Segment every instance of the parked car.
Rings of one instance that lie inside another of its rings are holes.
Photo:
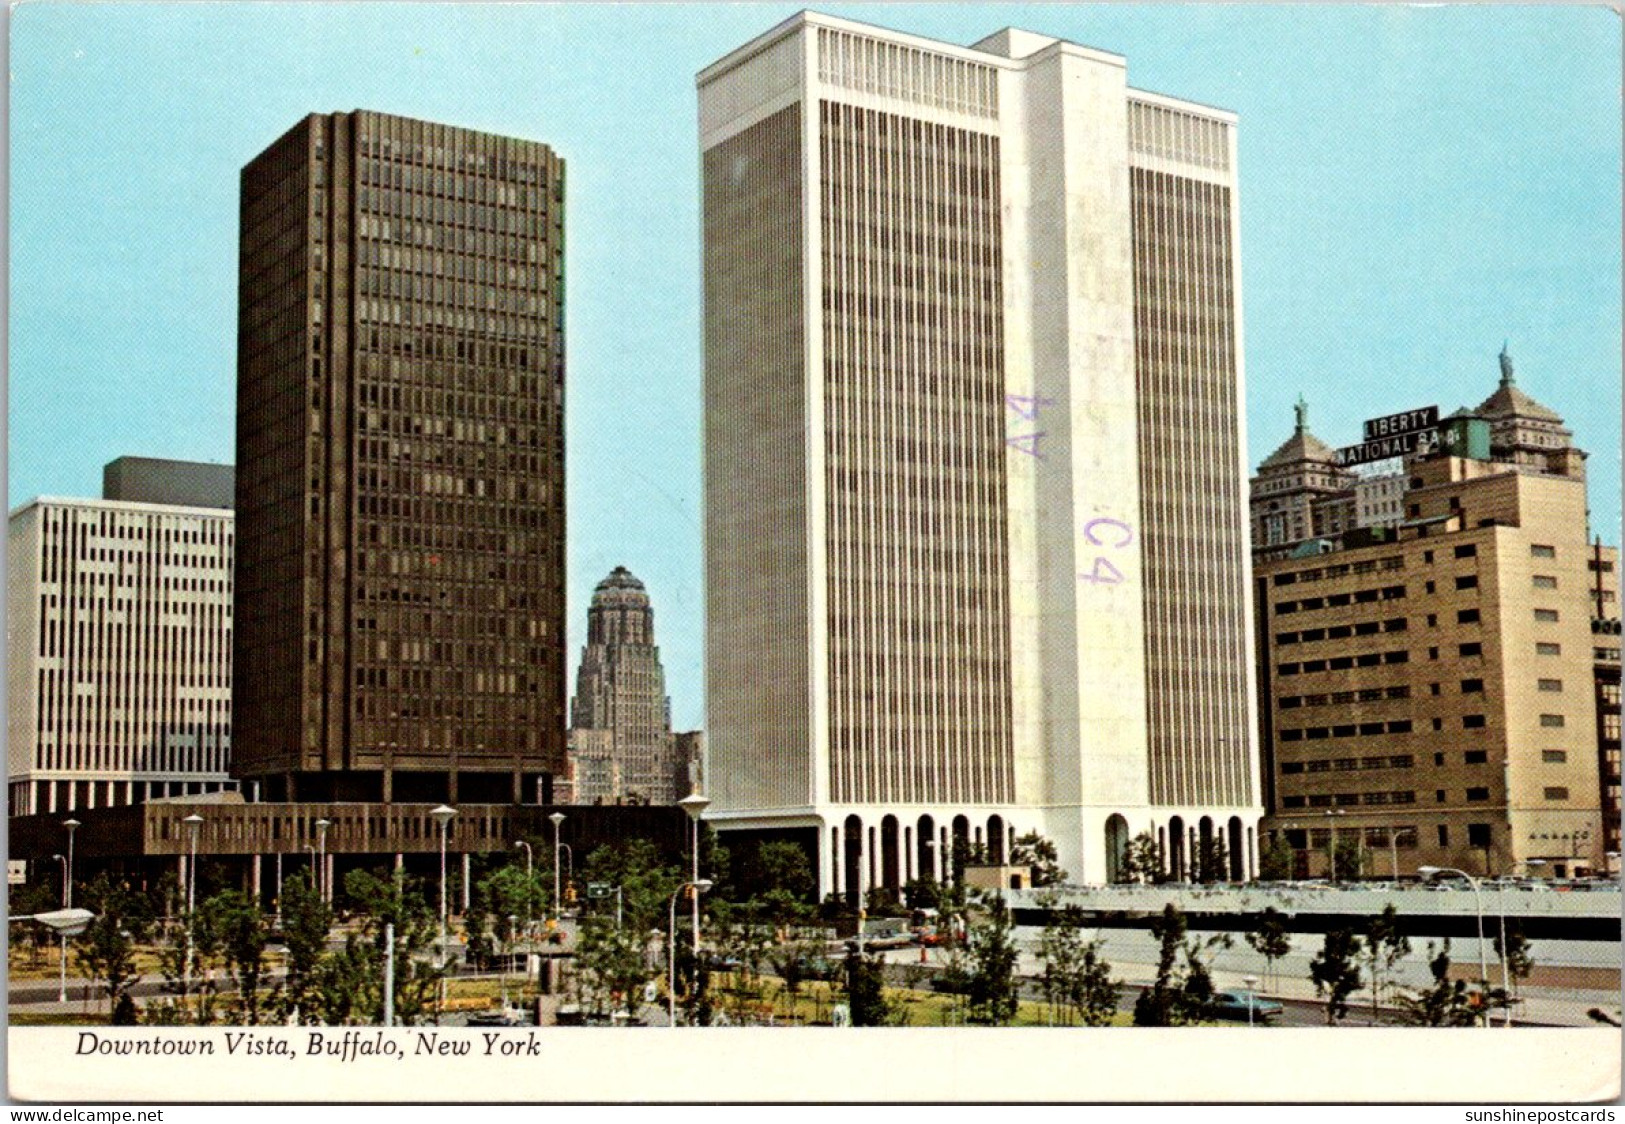
[[[1216,1018],[1249,1022],[1249,1006],[1251,1010],[1251,1021],[1257,1024],[1267,1023],[1282,1016],[1284,1008],[1280,1002],[1260,996],[1255,992],[1240,989],[1217,992],[1214,998],[1214,1011]]]

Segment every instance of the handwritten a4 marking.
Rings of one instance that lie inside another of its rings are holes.
[[[1023,421],[1036,423],[1040,406],[1054,404],[1054,400],[1041,397],[1007,394],[1006,399],[1007,407]],[[1036,459],[1044,459],[1039,451],[1039,441],[1044,435],[1043,430],[1025,433],[1008,433],[1007,438],[1007,445]]]

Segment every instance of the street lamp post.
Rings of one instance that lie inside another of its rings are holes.
[[[455,809],[443,804],[431,810],[430,815],[438,825],[440,830],[439,936],[437,966],[443,973],[437,990],[443,1007],[444,985],[444,971],[446,959],[447,926],[447,848],[449,824],[457,813]]]
[[[197,879],[196,856],[199,829],[204,821],[200,814],[193,813],[182,820],[188,827],[190,860],[187,881],[186,947],[183,965],[183,995],[189,996],[194,943],[193,939],[196,877]]]
[[[1418,868],[1418,873],[1425,879],[1430,879],[1435,875],[1443,873],[1456,874],[1467,880],[1475,895],[1480,972],[1482,1019],[1482,1025],[1487,1029],[1490,1025],[1488,1016],[1487,999],[1487,966],[1485,952],[1483,929],[1483,908],[1479,882],[1475,877],[1460,869],[1425,865]]]
[[[330,821],[324,818],[319,818],[314,824],[318,832],[318,852],[319,856],[318,881],[318,886],[321,898],[324,904],[331,904],[331,889],[326,860],[325,838],[328,829],[331,825]]]
[[[683,884],[669,899],[668,934],[668,1009],[669,1025],[673,1028],[677,1027],[675,1004],[675,984],[676,980],[675,963],[676,942],[675,937],[675,908],[677,899],[685,890],[693,889],[695,898],[712,887],[713,883],[709,880],[697,880]],[[696,967],[698,951],[696,946]]]
[[[60,931],[59,962],[61,977],[59,1000],[64,1005],[67,1001],[66,990],[66,943],[67,937],[65,931]],[[63,884],[62,898],[64,911],[68,908],[66,904],[69,892],[68,860],[62,854],[52,854],[52,858],[62,864]]]
[[[1251,1028],[1254,1024],[1254,1008],[1256,1000],[1256,989],[1259,982],[1258,977],[1250,975],[1243,977],[1243,982],[1248,990],[1248,1023]]]
[[[692,881],[699,883],[699,858],[700,822],[704,812],[710,802],[706,796],[698,793],[693,793],[679,802],[679,806],[688,814],[692,822]],[[698,958],[700,946],[700,914],[699,893],[693,896],[692,911],[692,936],[694,955]]]
[[[73,908],[73,876],[75,831],[81,825],[79,820],[71,818],[63,822],[68,834],[65,903],[64,908]]]
[[[554,882],[553,911],[555,926],[560,923],[562,913],[560,871],[560,827],[566,817],[561,813],[556,811],[547,817],[554,830]]]

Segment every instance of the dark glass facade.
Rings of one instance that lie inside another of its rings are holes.
[[[270,799],[545,801],[564,758],[564,164],[545,145],[363,111],[307,118],[248,165],[242,176],[237,495],[239,537],[235,773],[262,781]]]

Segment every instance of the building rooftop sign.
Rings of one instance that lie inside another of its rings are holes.
[[[1335,453],[1335,462],[1341,468],[1436,450],[1440,445],[1438,405],[1424,407],[1364,421],[1364,440],[1359,444],[1338,449]]]

